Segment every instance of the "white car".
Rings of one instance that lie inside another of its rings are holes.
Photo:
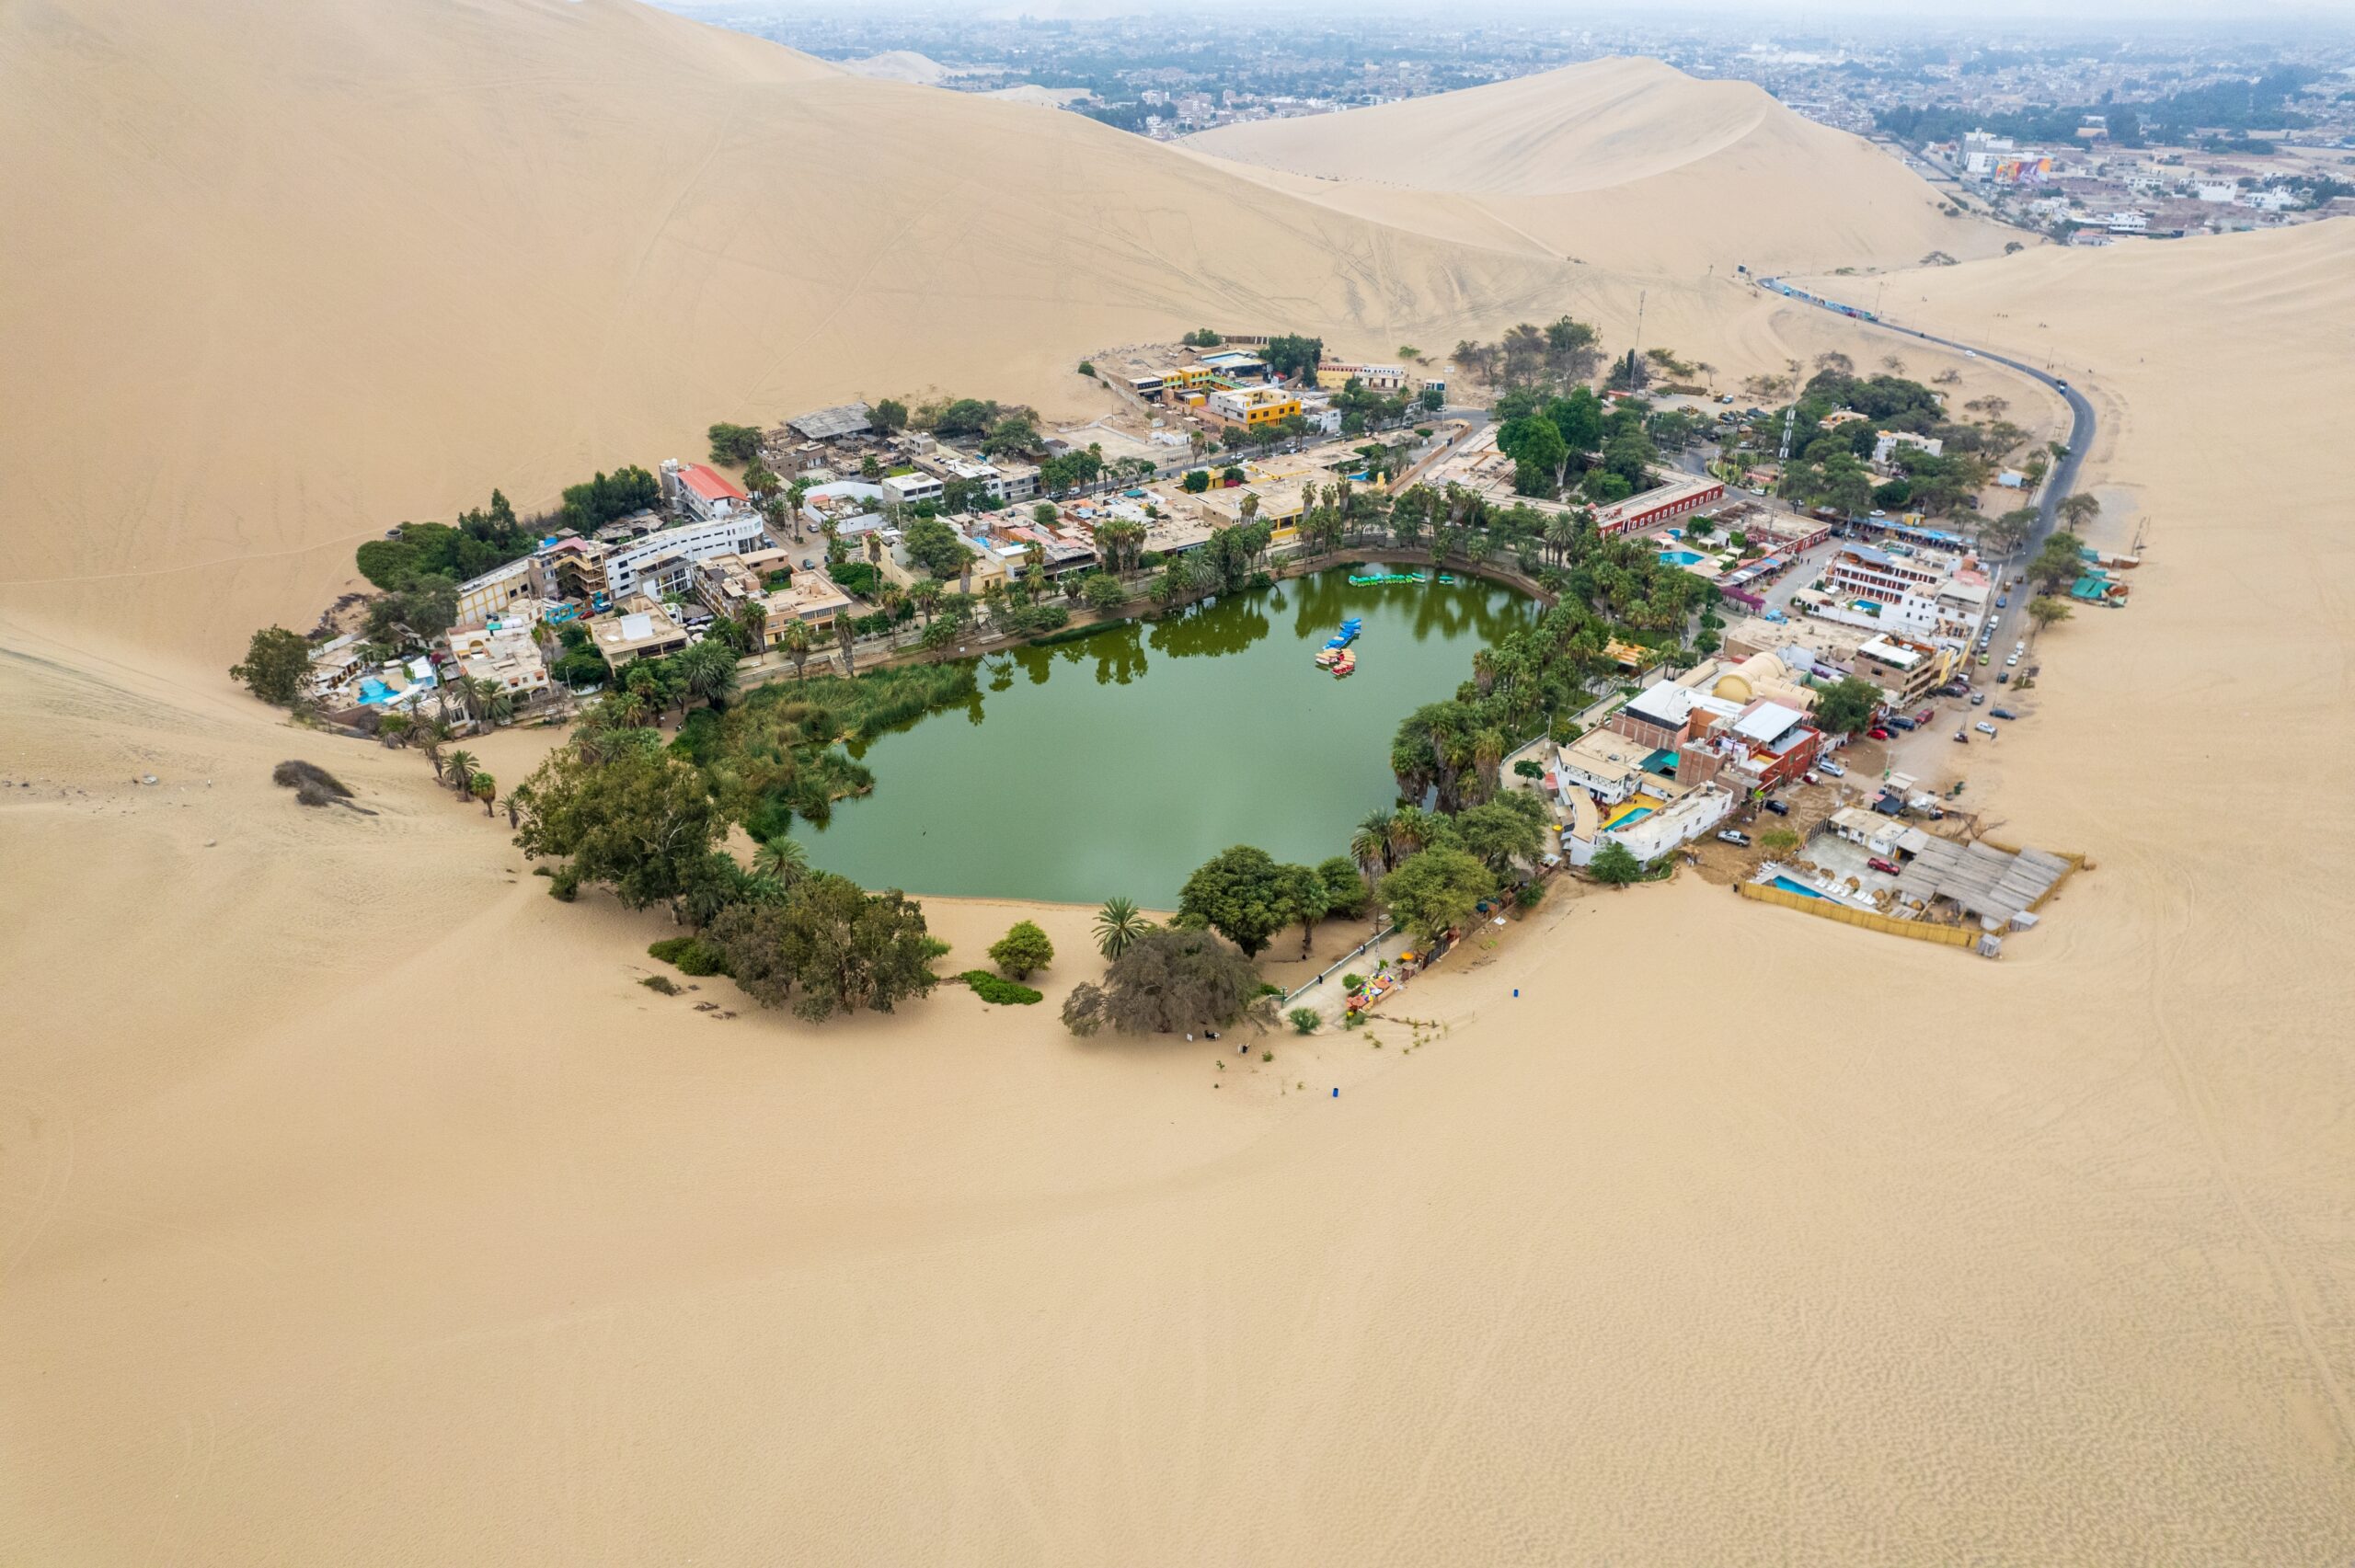
[[[1996,735],[1997,731],[1992,724],[1983,720],[1976,723],[1972,727],[1975,730],[1991,737]]]
[[[1843,763],[1828,759],[1819,761],[1817,766],[1819,771],[1834,777],[1844,777],[1847,771]]]
[[[2020,663],[2021,654],[2014,653],[2007,658],[2005,664],[2006,669],[2016,667]]]

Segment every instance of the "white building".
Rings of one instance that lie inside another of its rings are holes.
[[[1702,784],[1675,800],[1663,799],[1640,816],[1623,817],[1618,825],[1582,838],[1574,829],[1562,833],[1561,841],[1567,857],[1573,865],[1586,866],[1607,843],[1622,843],[1640,862],[1649,864],[1715,829],[1734,809],[1734,798],[1728,791],[1713,784]]]
[[[653,596],[686,590],[695,563],[720,554],[741,555],[771,545],[760,515],[747,510],[709,521],[700,521],[664,531],[613,548],[604,559],[606,591],[614,602],[640,590]]]
[[[1898,446],[1902,445],[1914,447],[1932,456],[1942,455],[1942,441],[1906,431],[1878,430],[1872,461],[1884,466],[1890,463]]]
[[[665,498],[676,509],[700,521],[709,521],[752,510],[748,497],[742,489],[703,464],[682,464],[672,458],[662,463],[661,480]]]
[[[939,500],[944,493],[944,481],[937,475],[920,472],[888,476],[881,481],[883,498],[889,502],[903,505]]]
[[[549,682],[546,666],[537,644],[527,629],[505,627],[464,635],[453,634],[453,649],[469,681],[490,681],[512,693],[519,701],[528,701],[547,690]]]

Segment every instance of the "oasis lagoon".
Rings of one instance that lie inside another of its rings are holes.
[[[1020,647],[982,661],[978,699],[877,738],[858,753],[876,779],[870,795],[839,802],[823,829],[798,828],[815,864],[867,885],[917,893],[1089,903],[1124,895],[1149,908],[1172,908],[1190,870],[1229,844],[1255,843],[1281,861],[1310,863],[1344,853],[1357,820],[1396,798],[1387,754],[1397,722],[1418,705],[1449,697],[1470,676],[1472,653],[1537,613],[1533,600],[1481,579],[1351,587],[1345,567],[1217,599],[1151,621],[1119,624],[1054,646]],[[1362,619],[1356,674],[1339,679],[1315,665],[1315,654],[1350,615]]]

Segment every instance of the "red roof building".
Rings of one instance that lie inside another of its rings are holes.
[[[750,503],[746,492],[706,464],[685,464],[677,469],[678,497],[682,505],[694,515],[707,521],[724,517]]]

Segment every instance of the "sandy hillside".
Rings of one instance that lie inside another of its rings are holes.
[[[841,69],[857,75],[884,80],[936,86],[952,74],[947,67],[918,52],[901,50],[839,63]]]
[[[427,788],[420,761],[283,731],[211,678],[6,628],[0,725],[0,834],[16,921],[0,963],[17,1041],[0,1112],[0,1556],[43,1563],[465,1562],[2334,1562],[2355,1552],[2354,1070],[2341,1043],[2354,871],[2330,790],[2236,790],[2252,747],[2331,779],[2348,769],[2349,557],[2325,465],[2355,320],[2355,228],[2326,224],[2267,236],[2020,258],[1908,279],[1913,318],[2028,351],[2049,333],[2104,402],[2096,477],[2117,531],[2151,523],[2134,608],[2057,628],[2028,718],[1974,762],[1973,792],[2011,833],[2097,857],[2000,966],[1750,907],[1698,883],[1556,903],[1480,963],[1416,989],[1409,1012],[1449,1025],[1419,1049],[1403,1024],[1233,1059],[1182,1042],[1086,1043],[959,993],[821,1035],[754,1013],[725,1021],[635,985],[660,920],[546,899],[492,824]],[[336,766],[377,816],[304,812],[260,778],[289,752]],[[970,955],[1015,911],[940,902],[935,919]],[[510,783],[534,740],[507,735],[486,759]],[[1069,956],[1046,979],[1051,1000],[1091,967]],[[1049,910],[1050,930],[1076,954],[1079,917]],[[1776,304],[1751,330],[1813,329]]]
[[[1592,62],[1476,88],[1333,114],[1221,127],[1189,138],[1181,146],[1249,170],[1270,186],[1346,212],[1419,232],[1569,258],[1574,264],[1569,307],[1621,340],[1633,327],[1642,291],[1647,342],[1687,349],[1721,332],[1737,297],[1736,266],[1764,272],[1913,266],[1935,251],[1963,258],[1996,254],[2017,235],[1976,219],[1942,216],[1937,193],[1893,159],[1855,137],[1807,121],[1749,83],[1695,80],[1655,60],[1621,58]]]
[[[1543,310],[1560,267],[1402,234],[1300,201],[1077,115],[848,75],[778,47],[616,0],[247,1],[225,9],[142,0],[45,0],[0,11],[0,201],[25,214],[0,252],[0,605],[75,624],[105,624],[220,662],[260,622],[305,625],[349,575],[352,544],[406,517],[446,517],[499,486],[528,506],[597,468],[694,453],[713,418],[772,419],[831,398],[937,387],[1067,406],[1086,395],[1071,367],[1082,352],[1212,320],[1433,342]]]

